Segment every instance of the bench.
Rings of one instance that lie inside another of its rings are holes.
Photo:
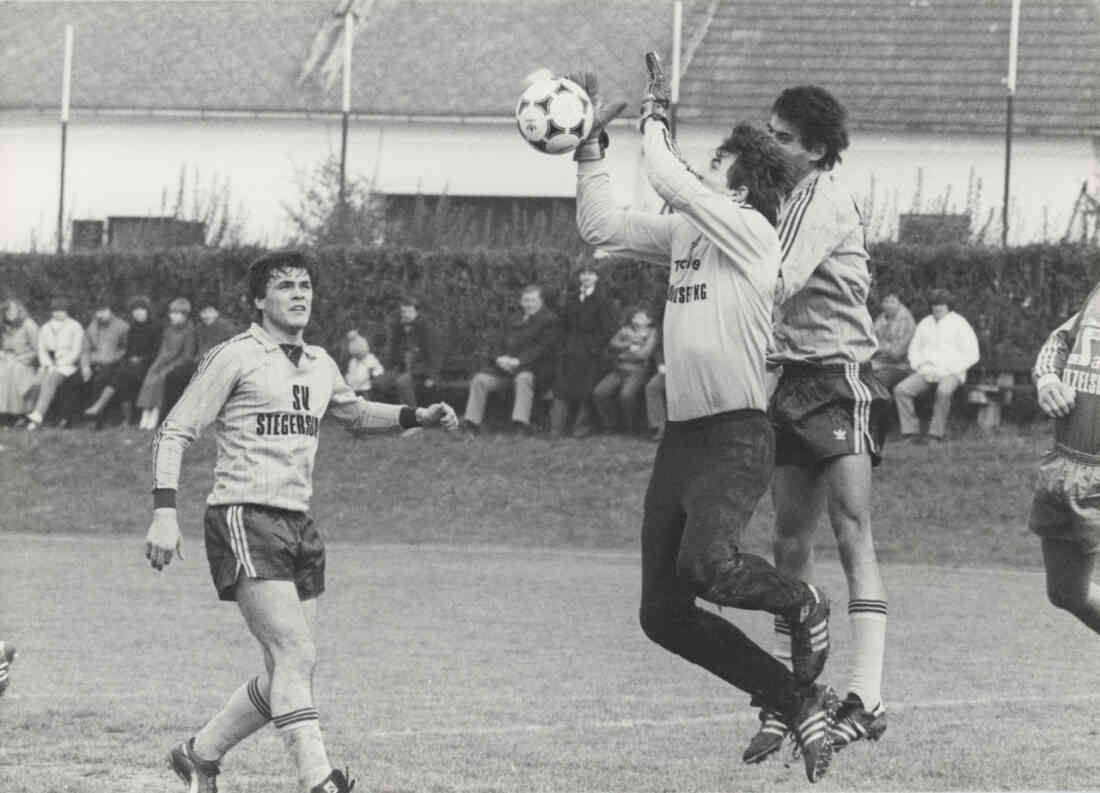
[[[1032,416],[1037,408],[1034,385],[1031,380],[1032,359],[1021,356],[1011,356],[981,362],[971,369],[966,382],[959,390],[965,403],[977,406],[977,425],[984,430],[993,430],[1001,425],[1005,408],[1014,408],[1022,415]]]

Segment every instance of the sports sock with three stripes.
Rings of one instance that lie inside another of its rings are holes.
[[[319,723],[319,713],[314,706],[300,708],[280,715],[274,716],[272,720],[296,766],[300,788],[305,791],[309,791],[314,787],[327,779],[333,770],[328,758]]]
[[[197,757],[207,760],[218,760],[238,743],[261,728],[271,720],[267,691],[269,684],[265,674],[262,679],[256,676],[234,692],[223,707],[196,735],[193,750]]]
[[[850,599],[848,610],[855,649],[853,671],[849,691],[859,696],[867,710],[871,710],[881,703],[881,692],[887,619],[887,602],[883,599]]]

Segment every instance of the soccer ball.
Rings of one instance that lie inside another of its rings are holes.
[[[519,132],[526,142],[540,152],[550,154],[564,154],[574,150],[591,132],[594,121],[594,109],[590,98],[581,86],[566,78],[555,77],[537,80],[524,90],[516,106],[515,115]]]

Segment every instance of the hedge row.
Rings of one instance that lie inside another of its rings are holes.
[[[357,326],[381,344],[385,322],[401,293],[414,293],[442,329],[452,357],[465,359],[486,353],[515,308],[518,291],[533,281],[547,286],[552,306],[563,288],[569,287],[577,260],[569,254],[549,248],[446,250],[382,247],[332,248],[317,250],[321,263],[310,339],[334,350],[345,330]],[[922,247],[885,242],[872,248],[873,300],[887,291],[896,291],[918,319],[928,312],[926,294],[932,287],[946,287],[954,293],[958,310],[972,321],[981,337],[984,361],[1016,361],[1031,357],[1050,330],[1076,309],[1089,288],[1100,278],[1100,251],[1094,247],[1038,245],[1007,249],[966,246]],[[74,317],[87,322],[96,304],[106,299],[120,308],[131,295],[147,294],[162,313],[174,296],[187,296],[196,307],[210,302],[243,322],[251,317],[242,275],[261,249],[243,247],[221,249],[183,248],[160,251],[104,251],[64,254],[0,254],[0,295],[20,297],[38,320],[46,317],[50,296],[63,295],[72,300]],[[621,259],[602,262],[603,280],[622,307],[647,302],[660,313],[666,270]]]

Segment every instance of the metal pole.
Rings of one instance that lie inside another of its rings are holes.
[[[346,233],[348,218],[346,196],[346,167],[350,109],[352,44],[354,24],[354,16],[350,9],[345,14],[344,41],[343,88],[341,138],[339,201],[340,223],[341,234]]]
[[[682,0],[675,0],[673,7],[672,73],[670,97],[670,131],[674,137],[676,132],[678,103],[679,99],[681,56],[682,22]]]
[[[1019,20],[1021,0],[1012,0],[1009,51],[1009,62],[1007,80],[1005,150],[1004,189],[1002,215],[1002,246],[1007,246],[1009,227],[1009,218],[1011,166],[1011,152],[1013,132],[1014,104],[1014,97],[1016,90],[1017,76]]]
[[[58,254],[62,253],[64,240],[64,202],[67,140],[67,128],[69,117],[71,86],[71,70],[73,39],[73,25],[66,25],[64,36],[64,55],[63,78],[60,119],[61,131],[60,171],[59,184],[59,198],[57,222],[57,241],[56,250]]]

